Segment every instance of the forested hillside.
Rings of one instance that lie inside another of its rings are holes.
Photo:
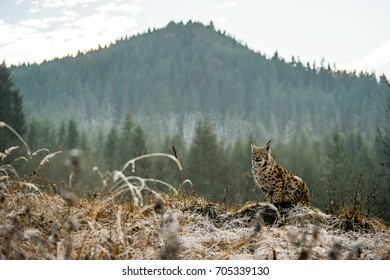
[[[77,185],[81,194],[90,196],[101,187],[101,178],[94,167],[98,167],[103,177],[120,168],[131,158],[151,152],[176,153],[183,166],[182,173],[162,158],[143,160],[141,166],[137,166],[136,175],[161,179],[180,186],[180,180],[189,178],[193,184],[187,191],[227,205],[238,205],[251,199],[262,200],[259,189],[255,186],[251,172],[250,141],[260,146],[272,138],[273,157],[289,170],[303,178],[309,186],[314,205],[333,214],[359,202],[358,210],[366,215],[374,214],[390,220],[388,200],[389,196],[387,171],[382,163],[386,160],[383,146],[377,140],[377,127],[386,128],[386,108],[389,90],[382,75],[379,82],[373,74],[339,71],[327,65],[303,64],[295,57],[288,62],[276,54],[271,59],[251,50],[223,32],[216,31],[212,25],[169,23],[165,28],[121,40],[111,46],[36,65],[12,66],[13,81],[23,97],[28,129],[23,134],[32,151],[44,148],[56,153],[50,164],[40,171],[41,177],[35,176],[34,166],[40,166],[38,160],[23,168],[24,174],[40,184],[61,187],[71,186],[68,151],[76,148],[82,151],[82,173]],[[0,146],[0,151],[10,148]]]
[[[69,57],[35,65],[13,67],[14,80],[24,98],[26,115],[30,118],[54,120],[57,125],[63,120],[74,119],[85,128],[104,123],[106,128],[119,123],[127,112],[131,112],[135,120],[157,139],[176,133],[182,134],[187,142],[192,139],[197,120],[209,118],[215,127],[217,136],[231,143],[240,136],[246,136],[249,131],[255,137],[266,137],[284,141],[303,131],[318,136],[337,127],[344,133],[358,131],[371,138],[375,137],[377,123],[381,123],[384,118],[385,87],[377,81],[373,74],[359,74],[336,71],[327,65],[303,64],[297,59],[287,62],[276,53],[271,59],[250,50],[222,32],[216,31],[212,25],[207,26],[190,22],[186,24],[172,22],[167,27],[130,38],[124,38],[111,46]]]

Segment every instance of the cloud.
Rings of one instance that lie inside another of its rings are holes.
[[[341,63],[338,64],[338,68],[353,71],[353,70],[360,71],[370,72],[375,71],[377,75],[384,73],[389,77],[390,75],[390,40],[388,40],[383,43],[377,48],[369,54],[365,56],[361,59],[356,61]]]
[[[33,18],[25,20],[19,21],[17,25],[26,27],[30,27],[36,29],[46,29],[50,27],[54,23],[64,23],[75,20],[79,15],[79,14],[73,11],[67,10],[62,10],[60,14],[61,15],[56,16],[40,18]]]
[[[120,36],[125,34],[128,30],[133,28],[137,26],[135,19],[133,18],[128,17],[124,16],[116,16],[118,17],[113,17],[108,19],[106,22],[105,27],[106,25],[105,31],[108,32],[112,32],[116,38]]]
[[[39,11],[39,9],[35,7],[33,7],[29,9],[29,13],[34,14],[38,13]]]
[[[106,19],[104,15],[102,14],[94,14],[96,15],[87,16],[80,18],[79,18],[74,21],[67,24],[67,26],[73,26],[84,29],[96,28],[100,28],[100,26],[104,26],[104,23]]]
[[[22,0],[16,0],[20,6],[24,5],[27,10],[23,20],[16,22],[11,22],[7,19],[0,19],[0,60],[5,59],[8,64],[15,64],[25,62],[41,62],[45,60],[68,55],[75,55],[77,52],[96,48],[100,45],[109,45],[121,37],[132,33],[137,26],[137,17],[143,10],[143,0],[132,1],[133,4],[117,1],[108,3],[101,0],[71,0],[65,1],[53,0],[31,1],[28,5]]]
[[[143,7],[139,5],[129,4],[125,4],[119,5],[115,3],[108,3],[110,4],[103,5],[96,8],[96,10],[102,13],[125,12],[123,13],[126,13],[132,15],[138,15],[143,9]]]
[[[224,17],[210,17],[210,19],[215,25],[215,23],[220,24],[224,24],[228,22],[229,21],[228,18]],[[204,24],[209,24],[209,22],[204,22]]]
[[[3,20],[0,20],[0,38],[2,38],[0,42],[0,47],[3,46],[14,44],[14,42],[20,41],[19,40],[19,39],[30,35],[35,33],[36,31],[34,28],[16,25],[16,26],[7,23]]]
[[[34,1],[34,4],[38,5],[44,8],[60,8],[65,6],[67,1],[55,0],[44,0],[42,1]],[[71,2],[73,2],[72,0]]]
[[[35,6],[39,6],[43,8],[72,8],[78,5],[85,5],[89,4],[100,1],[98,0],[69,0],[65,1],[61,0],[45,0],[41,1],[32,1],[32,2]]]
[[[48,19],[46,18],[42,19],[34,19],[24,20],[19,22],[19,25],[29,27],[36,29],[41,29],[48,28],[50,25],[50,23]]]
[[[29,13],[34,14],[52,9],[53,10],[65,10],[74,9],[76,6],[87,7],[91,4],[101,1],[102,0],[65,0],[67,1],[59,0],[34,0],[30,2],[31,6],[29,9]],[[24,3],[23,0],[18,0],[16,1],[21,1],[20,4]]]
[[[222,9],[233,8],[237,6],[237,3],[233,1],[229,2],[218,5],[212,6],[216,9]]]

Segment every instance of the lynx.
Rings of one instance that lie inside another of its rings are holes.
[[[277,206],[292,206],[297,205],[306,206],[310,206],[310,200],[308,187],[300,177],[294,175],[282,166],[271,157],[270,141],[263,147],[258,147],[252,143],[252,171],[256,182],[264,194],[266,201]]]

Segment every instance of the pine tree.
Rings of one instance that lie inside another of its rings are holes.
[[[230,177],[229,182],[235,193],[240,194],[241,201],[245,201],[254,198],[255,184],[252,176],[251,169],[251,158],[250,141],[242,141],[240,137],[235,143],[232,149],[228,166],[225,167],[226,170],[230,170],[229,173]]]
[[[348,156],[346,152],[346,142],[344,136],[339,129],[336,129],[331,137],[330,147],[327,150],[328,171],[330,176],[334,177],[336,179],[345,179],[349,175]]]
[[[11,72],[6,66],[5,60],[0,66],[0,122],[5,122],[23,137],[25,136],[27,131],[26,127],[25,116],[23,108],[23,97],[19,94],[19,90],[14,88],[14,84],[11,76]],[[18,141],[12,133],[6,129],[0,128],[0,151],[3,151],[13,145],[17,145]]]
[[[79,148],[79,133],[78,131],[76,122],[72,119],[71,119],[68,124],[68,129],[67,138],[66,145],[67,143],[67,148],[70,149]]]
[[[137,125],[134,130],[134,132],[131,138],[132,149],[133,151],[134,156],[139,156],[144,154],[147,152],[146,143],[146,136],[144,131],[141,126]]]
[[[117,168],[118,168],[117,160],[118,146],[119,137],[117,128],[114,125],[111,129],[106,141],[104,151],[104,156],[106,163],[108,169],[113,170]]]
[[[65,148],[66,136],[66,130],[64,121],[62,121],[60,127],[58,131],[58,138],[57,145],[59,149],[61,149]]]
[[[133,148],[132,137],[134,129],[134,125],[131,114],[127,113],[123,121],[123,125],[120,134],[120,138],[118,146],[120,153],[118,154],[119,160],[121,164],[124,164],[133,157],[134,157],[134,152]]]
[[[100,167],[104,166],[104,161],[105,139],[106,141],[105,136],[101,127],[99,129],[98,127],[97,135],[95,140],[91,147],[92,153],[93,162],[94,166],[100,166]]]
[[[49,120],[45,120],[45,121],[40,122],[39,129],[39,133],[41,134],[42,138],[39,143],[38,148],[46,148],[52,151],[55,147],[56,149],[57,141],[57,137],[55,129],[55,125],[50,121]]]
[[[87,152],[91,151],[90,150],[89,144],[88,142],[88,138],[84,130],[83,129],[80,133],[79,140],[79,147],[82,151]]]
[[[128,158],[127,161],[133,158],[147,153],[146,142],[146,136],[141,126],[137,125],[134,129],[134,130],[131,136],[131,145],[132,157]],[[144,160],[146,161],[141,161],[137,163],[137,166],[135,175],[143,177],[147,177],[149,176],[149,172],[151,168],[151,164],[150,161]]]
[[[28,133],[27,142],[30,146],[30,148],[34,151],[38,149],[40,143],[39,142],[39,124],[34,118],[30,123]]]
[[[190,147],[188,159],[188,173],[189,177],[193,183],[196,191],[200,194],[219,198],[223,195],[223,191],[226,186],[227,181],[225,176],[229,175],[224,173],[224,161],[222,155],[223,150],[217,140],[217,138],[213,128],[210,122],[207,120],[202,122],[198,122],[196,126],[194,139]]]

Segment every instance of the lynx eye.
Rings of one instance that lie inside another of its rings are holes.
[[[254,153],[253,158],[256,162],[260,161],[261,159],[261,154],[259,153]]]

